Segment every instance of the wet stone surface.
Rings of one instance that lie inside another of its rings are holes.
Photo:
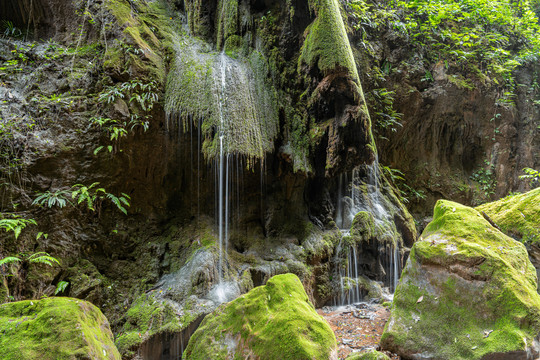
[[[357,304],[337,307],[324,307],[318,310],[319,315],[323,316],[330,325],[335,334],[338,345],[338,355],[339,359],[345,359],[350,353],[368,351],[374,349],[379,351],[379,343],[386,323],[390,315],[390,309],[379,304],[361,303]],[[392,359],[401,359],[396,354],[386,353]]]

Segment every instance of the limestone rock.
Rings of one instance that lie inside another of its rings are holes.
[[[420,240],[414,245],[395,294],[392,312],[381,341],[381,346],[408,359],[536,359],[539,353],[540,313],[540,297],[536,291],[537,277],[524,246],[497,230],[476,210],[453,202],[439,201],[435,208],[434,219],[425,230]]]
[[[266,285],[257,288],[229,303],[221,306],[213,313],[207,316],[199,328],[193,335],[184,354],[186,360],[202,359],[250,358],[267,359],[337,359],[337,347],[334,334],[326,321],[318,315],[309,300],[299,279],[293,274],[276,275],[268,281]]]
[[[120,360],[120,355],[113,342],[113,337],[107,320],[98,308],[88,302],[76,299],[54,297],[41,300],[30,300],[0,305],[0,358],[5,360],[16,359],[32,359],[55,360],[63,359],[94,360]]]

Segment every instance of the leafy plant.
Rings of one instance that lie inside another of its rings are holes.
[[[476,171],[471,175],[470,179],[476,182],[480,185],[480,188],[485,196],[488,197],[494,194],[496,184],[496,180],[494,177],[494,166],[490,162],[486,160],[485,163],[488,168],[481,168]]]
[[[72,187],[72,199],[76,200],[77,205],[85,202],[88,209],[92,211],[96,211],[96,205],[100,205],[104,199],[108,199],[122,212],[127,215],[127,211],[126,207],[130,206],[129,200],[131,199],[129,195],[122,193],[118,197],[108,192],[103,188],[98,188],[99,182],[96,182],[88,186],[81,184],[77,184]]]
[[[10,232],[10,231],[14,233],[15,239],[17,239],[24,228],[29,225],[38,225],[34,219],[26,219],[20,218],[14,215],[13,218],[8,218],[0,219],[0,229],[4,229],[6,232]]]
[[[524,168],[523,170],[525,173],[525,175],[521,175],[519,179],[524,179],[529,180],[532,187],[534,187],[540,184],[540,171],[535,170],[531,168]]]
[[[57,285],[56,289],[55,290],[54,295],[59,295],[57,294],[62,293],[65,291],[69,284],[69,282],[65,281],[60,281]]]
[[[400,200],[404,203],[408,203],[412,200],[414,201],[423,200],[427,197],[422,190],[417,190],[408,185],[405,177],[404,173],[397,169],[394,169],[387,166],[381,166],[381,170],[394,186],[398,193]]]
[[[32,254],[22,253],[15,256],[10,256],[0,259],[0,269],[2,269],[2,275],[4,286],[8,293],[8,298],[13,298],[9,296],[9,290],[7,278],[9,276],[17,275],[19,278],[18,289],[19,294],[25,283],[26,272],[22,270],[32,264],[41,264],[49,266],[59,265],[60,263],[57,259],[45,252],[37,252]],[[6,271],[5,267],[9,266],[12,265],[10,274]]]
[[[18,28],[10,21],[6,20],[3,20],[1,24],[1,25],[3,29],[3,35],[7,37],[19,38],[23,36],[23,32]]]
[[[38,195],[32,204],[40,206],[46,206],[50,208],[57,206],[61,208],[65,207],[67,205],[76,206],[84,204],[87,209],[94,212],[98,210],[103,200],[108,199],[123,213],[127,215],[127,209],[125,208],[130,206],[130,196],[122,192],[121,197],[107,192],[104,188],[98,187],[99,182],[95,182],[90,185],[78,184],[73,185],[70,190],[59,190],[55,192],[47,191]],[[74,200],[73,204],[68,198]]]
[[[394,108],[394,98],[395,92],[384,88],[379,88],[371,91],[368,95],[368,101],[370,101],[371,108],[371,112],[373,115],[374,130],[381,139],[388,140],[384,135],[386,131],[396,132],[398,128],[402,126],[401,121],[403,114],[397,112]]]
[[[32,205],[46,206],[50,208],[57,206],[61,208],[65,207],[68,204],[70,204],[68,197],[70,196],[70,192],[66,190],[59,190],[54,192],[48,191],[39,194],[33,202]]]

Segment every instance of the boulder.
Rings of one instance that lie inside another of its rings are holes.
[[[0,358],[4,360],[34,359],[51,360],[120,360],[120,355],[113,342],[113,337],[108,321],[99,309],[89,302],[71,298],[52,297],[41,300],[30,300],[4,304],[0,305]]]
[[[540,297],[536,291],[537,279],[535,270],[528,258],[524,245],[505,235],[490,224],[477,210],[450,201],[439,201],[435,208],[433,220],[424,231],[421,238],[413,247],[395,294],[391,314],[381,340],[382,348],[396,353],[407,359],[536,359],[539,353],[540,313]]]
[[[490,220],[508,235],[525,243],[530,243],[535,244],[540,242],[540,188],[521,194],[511,195],[497,201],[478,206],[477,210],[486,214]]]
[[[186,360],[243,358],[264,359],[337,359],[337,346],[335,336],[327,322],[317,314],[297,276],[292,274],[276,275],[269,280],[266,285],[255,288],[248,293],[227,304],[223,304],[213,313],[207,316],[190,340],[184,355]]]

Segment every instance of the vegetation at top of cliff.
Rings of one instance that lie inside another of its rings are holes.
[[[474,62],[481,68],[495,74],[501,75],[504,79],[509,80],[513,69],[517,66],[537,59],[540,48],[540,42],[537,35],[540,29],[537,16],[532,10],[528,0],[518,2],[505,0],[501,1],[475,0],[456,1],[452,0],[438,0],[434,1],[393,1],[396,5],[403,8],[405,15],[405,28],[412,43],[418,46],[429,46],[432,50],[431,56],[440,60],[452,60],[458,62]]]
[[[499,101],[500,106],[512,103],[513,91],[515,86],[512,72],[519,66],[537,61],[540,53],[540,28],[538,16],[532,9],[540,9],[539,1],[479,0],[438,0],[432,1],[416,0],[412,1],[390,0],[371,4],[364,0],[350,2],[349,9],[353,17],[352,28],[363,33],[361,43],[368,52],[372,51],[367,33],[388,28],[414,50],[416,59],[434,64],[440,62],[446,69],[453,68],[461,72],[466,71],[486,85],[498,85],[506,88]],[[385,62],[380,68],[383,77],[391,71],[391,65]],[[451,78],[466,87],[472,88],[471,80]],[[433,76],[428,69],[423,80],[428,82],[433,80]]]

